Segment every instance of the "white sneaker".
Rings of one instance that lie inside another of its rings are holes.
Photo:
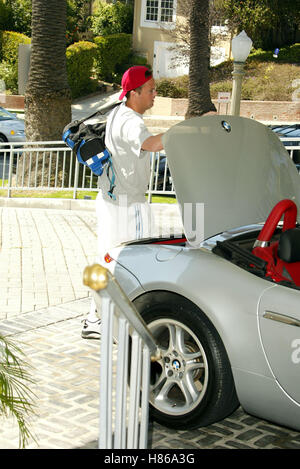
[[[82,332],[81,334],[82,338],[89,339],[100,339],[101,337],[101,321],[100,319],[94,322],[93,322],[86,320],[83,321],[84,325],[83,326]]]

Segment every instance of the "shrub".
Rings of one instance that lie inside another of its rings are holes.
[[[7,62],[2,61],[0,64],[0,80],[4,80],[6,90],[9,90],[11,94],[18,94],[18,68],[15,63],[13,65]]]
[[[100,3],[98,8],[92,18],[92,31],[96,36],[101,35],[103,36],[121,33],[125,33],[129,34],[132,32],[133,22],[133,6],[118,1],[112,4]]]
[[[11,64],[17,64],[18,60],[18,50],[20,44],[31,44],[31,39],[23,34],[11,31],[0,31],[0,56],[1,60],[5,61]]]
[[[230,79],[226,81],[222,81],[218,83],[211,83],[210,86],[210,90],[211,98],[213,99],[217,99],[218,95],[218,92],[231,92],[232,90],[232,80]]]
[[[227,60],[215,66],[210,68],[210,82],[212,83],[221,81],[229,79],[232,79],[233,63],[234,62],[230,59]]]
[[[98,78],[109,81],[114,81],[118,72],[118,68],[121,64],[128,63],[128,59],[131,53],[132,45],[132,36],[129,34],[121,33],[103,37],[103,36],[94,37],[94,41],[97,46],[97,52],[95,64],[95,71]]]
[[[9,30],[18,32],[27,35],[31,36],[31,13],[32,9],[31,4],[31,0],[13,0],[15,1],[0,0],[0,30]]]
[[[125,62],[116,65],[115,70],[114,82],[120,84],[121,82],[122,77],[125,71],[129,68],[136,65],[142,65],[148,67],[151,71],[151,66],[147,63],[147,59],[145,57],[139,56],[132,54],[131,53]]]
[[[256,51],[252,55],[252,59],[247,60],[245,67],[245,75],[243,79],[242,86],[241,99],[246,100],[279,101],[289,101],[293,99],[293,92],[295,91],[294,82],[296,85],[299,74],[299,65],[295,64],[285,63],[288,59],[284,58],[278,62],[273,56],[273,52]],[[219,91],[232,91],[232,76],[233,64],[231,60],[211,69],[212,75],[210,89],[212,99],[217,97]],[[286,56],[293,57],[293,51],[292,55],[287,49]]]
[[[97,46],[93,43],[85,41],[80,41],[69,46],[66,51],[67,63],[67,70],[68,80],[72,95],[73,98],[95,91],[96,86],[95,83],[91,77],[92,75],[94,61],[97,51]]]
[[[132,66],[135,65],[141,65],[146,66],[151,69],[151,67],[148,63],[147,65],[147,60],[145,57],[132,54],[128,57],[128,64],[125,66],[128,68]],[[128,67],[127,66],[128,65]]]
[[[254,50],[249,56],[248,61],[269,61],[283,63],[291,63],[300,64],[300,42],[293,45],[280,48],[279,51],[278,58],[274,58],[273,55],[274,51],[265,51],[261,49]]]
[[[188,75],[183,77],[175,78],[168,78],[160,79],[156,81],[156,88],[159,96],[174,98],[187,98],[188,94]]]
[[[292,84],[296,84],[299,76],[300,50],[300,44],[297,43],[293,45],[280,48],[278,59],[273,57],[273,51],[264,51],[261,49],[254,50],[249,56],[245,65],[245,74],[242,85],[242,93],[241,98],[244,100],[252,100],[289,101],[293,99],[293,94],[296,88]],[[228,60],[210,69],[210,90],[212,99],[218,98],[218,92],[232,92],[232,82],[233,60]],[[188,76],[157,80],[157,90],[159,95],[173,98],[188,97]]]
[[[18,52],[20,44],[30,44],[31,39],[24,35],[20,33],[9,31],[0,31],[0,57],[1,61],[0,66],[0,80],[4,80],[7,91],[8,90],[13,94],[18,94]]]
[[[0,0],[0,30],[2,30],[2,31],[8,28],[11,29],[13,26],[13,18],[11,8],[2,0]]]

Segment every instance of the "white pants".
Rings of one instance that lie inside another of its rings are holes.
[[[150,206],[146,201],[127,205],[127,196],[119,196],[119,203],[104,200],[101,193],[99,193],[96,200],[96,208],[98,227],[98,254],[101,262],[104,256],[111,248],[115,247],[124,242],[150,237],[152,225]]]
[[[119,203],[113,202],[109,202],[103,199],[101,191],[96,198],[96,208],[98,228],[97,230],[98,242],[98,257],[97,262],[102,265],[105,265],[104,256],[113,248],[125,242],[150,237],[152,229],[154,225],[151,215],[150,206],[146,201],[127,205],[127,197],[119,196]],[[96,307],[94,299],[92,298],[90,313],[87,318],[90,322],[97,320],[96,311]]]

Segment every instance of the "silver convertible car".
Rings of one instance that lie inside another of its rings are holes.
[[[107,266],[113,273],[148,325],[162,350],[162,358],[151,366],[150,406],[153,417],[162,424],[176,429],[188,429],[208,425],[224,418],[233,412],[240,404],[247,413],[300,431],[300,188],[299,174],[282,143],[270,129],[256,121],[240,117],[216,115],[190,119],[175,125],[164,135],[164,144],[183,220],[185,235],[141,240],[113,249],[106,258]]]

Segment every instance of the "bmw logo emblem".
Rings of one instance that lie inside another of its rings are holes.
[[[223,128],[226,132],[231,132],[231,126],[228,122],[223,120],[221,123],[221,124]]]
[[[180,362],[178,360],[174,360],[172,364],[172,365],[175,370],[179,370],[180,368]]]

